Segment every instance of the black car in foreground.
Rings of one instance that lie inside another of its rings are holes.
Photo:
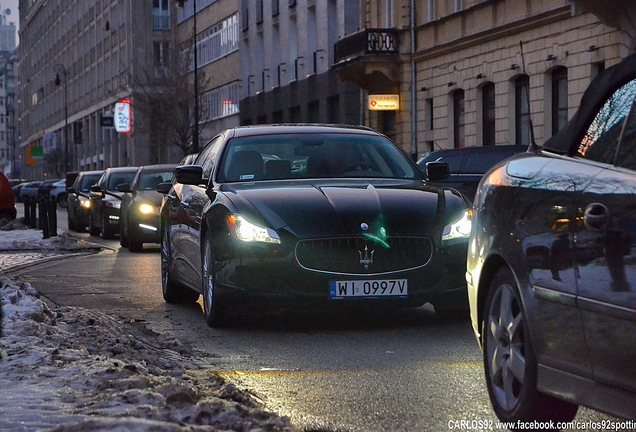
[[[94,185],[99,179],[103,173],[103,170],[95,170],[91,171],[85,171],[77,173],[70,187],[67,188],[67,221],[69,229],[79,232],[84,232],[89,224],[90,209],[92,202],[90,198],[90,187]]]
[[[438,186],[455,188],[470,199],[473,199],[479,183],[483,175],[495,164],[513,155],[527,151],[528,146],[512,145],[502,145],[498,146],[467,147],[454,149],[445,149],[432,152],[423,157],[417,163],[424,171],[427,163],[433,161],[439,161],[448,163],[450,168],[450,176],[445,179],[434,182],[434,184]]]
[[[124,183],[130,183],[137,171],[138,167],[113,167],[105,170],[98,180],[97,183],[90,187],[90,201],[89,232],[91,236],[96,236],[100,235],[105,239],[113,239],[119,232],[120,211],[122,195],[123,193],[117,190],[117,186]]]
[[[580,405],[636,421],[636,56],[630,56],[618,65],[608,69],[593,81],[582,98],[579,110],[564,128],[540,147],[496,165],[482,180],[474,201],[474,211],[467,264],[468,291],[473,328],[482,349],[486,380],[491,402],[499,419],[508,422],[555,422],[572,420]]]
[[[367,128],[310,125],[244,126],[227,130],[211,140],[193,164],[176,167],[176,182],[162,207],[162,274],[164,299],[169,302],[194,301],[203,293],[205,319],[210,326],[224,326],[231,313],[250,306],[316,308],[340,305],[345,307],[399,305],[418,306],[430,301],[440,313],[466,309],[465,261],[468,232],[466,199],[455,191],[427,186],[424,175],[402,150],[387,138]],[[430,180],[448,175],[448,165],[437,163],[428,166]]]
[[[140,167],[131,182],[118,185],[117,189],[123,193],[120,211],[120,245],[127,248],[132,252],[140,252],[143,248],[143,243],[160,243],[160,208],[163,196],[157,190],[157,186],[162,183],[171,182],[176,164],[158,164]]]

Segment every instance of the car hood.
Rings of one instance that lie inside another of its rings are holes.
[[[282,182],[278,185],[269,184],[263,188],[255,184],[225,185],[222,192],[233,204],[238,212],[253,222],[263,224],[277,230],[286,230],[298,238],[341,236],[364,234],[377,235],[381,233],[392,236],[426,236],[438,233],[447,222],[449,212],[460,213],[466,207],[462,198],[442,189],[426,186],[421,182],[399,181],[345,183],[331,182]]]
[[[142,191],[137,191],[135,199],[135,202],[142,203],[146,203],[150,204],[154,206],[160,206],[161,204],[163,195],[155,190],[146,190]]]

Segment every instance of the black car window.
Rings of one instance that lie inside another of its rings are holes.
[[[335,178],[364,177],[421,179],[421,173],[398,147],[384,137],[362,134],[313,133],[311,134],[293,134],[269,135],[235,138],[227,142],[218,171],[217,181],[222,182],[269,180],[304,178]]]
[[[483,174],[494,165],[498,162],[514,154],[513,152],[505,151],[496,151],[492,151],[472,154],[468,153],[462,171],[465,173],[470,173]]]
[[[214,165],[223,140],[223,136],[219,136],[211,141],[206,147],[200,154],[195,163],[203,168],[203,173],[202,175],[203,179],[209,179],[213,171]]]
[[[630,113],[625,125],[620,142],[616,157],[615,165],[621,167],[636,170],[636,102],[633,102],[631,108]],[[631,82],[636,84],[636,80]]]
[[[122,172],[112,173],[108,181],[107,191],[113,191],[117,190],[117,185],[125,183],[131,183],[133,178],[136,173],[135,171],[131,172]]]
[[[580,143],[577,154],[579,157],[609,164],[613,164],[616,158],[618,142],[622,131],[625,120],[628,115],[636,94],[636,80],[633,80],[616,91],[606,102],[597,114]]]
[[[159,172],[155,171],[146,171],[142,172],[136,186],[136,190],[155,190],[160,183],[169,182],[171,181],[174,173],[173,169],[168,171],[163,171]]]
[[[82,192],[87,192],[90,190],[90,186],[94,185],[98,180],[101,174],[91,174],[89,175],[85,175],[80,178],[79,191]]]
[[[420,163],[421,169],[426,169],[426,162],[436,161],[445,162],[449,164],[450,169],[451,173],[457,173],[462,172],[462,163],[464,158],[464,154],[448,154],[440,155],[435,153],[431,153],[424,158]]]

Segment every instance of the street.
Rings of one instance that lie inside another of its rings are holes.
[[[18,274],[56,304],[94,309],[145,324],[155,331],[174,336],[198,352],[201,367],[207,368],[253,393],[268,409],[291,418],[293,424],[306,431],[415,431],[480,430],[458,426],[461,421],[495,424],[496,418],[490,406],[484,381],[480,354],[467,317],[441,321],[431,308],[348,312],[312,313],[304,311],[266,312],[242,316],[234,326],[223,329],[211,329],[205,323],[200,302],[191,306],[166,304],[161,296],[159,246],[146,244],[143,253],[131,253],[120,247],[118,240],[106,240],[75,233],[78,237],[101,244],[106,249],[98,254],[54,261],[23,269]],[[581,409],[576,421],[613,419],[592,411]],[[59,230],[66,230],[66,213],[62,209],[58,212]]]

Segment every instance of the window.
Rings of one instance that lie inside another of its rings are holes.
[[[520,145],[529,145],[531,137],[531,123],[529,105],[529,79],[528,75],[521,75],[514,81],[515,95],[515,144]]]
[[[153,19],[153,29],[155,30],[170,29],[170,13],[169,0],[153,0],[153,9],[152,13]]]
[[[458,12],[462,10],[462,0],[454,0],[455,13],[456,12]]]
[[[488,146],[495,145],[495,127],[496,123],[495,98],[495,84],[491,82],[485,84],[482,88],[482,146]]]
[[[567,72],[567,68],[563,67],[559,67],[552,72],[552,87],[551,91],[552,97],[552,133],[553,135],[567,123],[568,117],[568,105]]]
[[[217,157],[219,151],[223,142],[223,138],[224,137],[220,136],[213,139],[204,149],[194,163],[202,167],[203,172],[201,176],[205,179],[209,179],[212,173]]]
[[[435,20],[435,1],[437,0],[428,0],[428,21],[430,22]]]
[[[200,98],[202,111],[201,121],[204,122],[224,117],[235,114],[239,112],[239,107],[238,103],[239,99],[239,90],[240,86],[238,82],[237,82],[208,91],[202,94]]]
[[[154,56],[154,62],[155,66],[166,66],[168,63],[170,50],[168,42],[153,42]]]
[[[612,164],[616,161],[618,166],[634,168],[634,142],[636,138],[633,116],[631,115],[619,150],[618,143],[625,120],[629,113],[636,95],[636,79],[617,90],[598,112],[583,138],[578,148],[577,155],[583,158],[605,163]]]
[[[465,144],[465,115],[464,92],[463,90],[458,90],[453,93],[453,140],[454,148],[462,148]]]

